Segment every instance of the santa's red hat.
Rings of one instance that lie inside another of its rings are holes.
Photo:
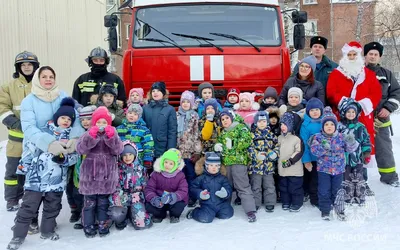
[[[92,121],[91,119],[92,126],[95,126],[98,120],[103,118],[104,119],[106,120],[108,125],[111,125],[112,121],[112,118],[110,113],[106,107],[102,106],[99,106],[94,112],[92,116]]]
[[[362,48],[361,44],[356,41],[352,41],[348,43],[347,43],[343,46],[342,51],[343,55],[347,55],[350,51],[355,51],[356,53],[361,55],[362,49]]]

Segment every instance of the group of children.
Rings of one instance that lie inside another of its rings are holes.
[[[365,200],[365,182],[362,175],[363,164],[368,162],[371,147],[366,129],[357,119],[361,111],[360,104],[349,98],[342,101],[339,108],[341,117],[340,124],[329,107],[325,107],[319,99],[311,98],[304,106],[301,90],[296,88],[289,89],[287,107],[277,107],[278,95],[276,90],[270,87],[265,90],[263,98],[256,100],[257,94],[230,89],[223,105],[215,98],[213,85],[205,82],[199,86],[197,100],[191,90],[182,93],[178,111],[168,104],[168,92],[164,82],[157,82],[152,85],[145,103],[143,89],[137,88],[131,90],[125,111],[116,103],[117,91],[112,85],[105,85],[101,88],[96,106],[78,107],[80,123],[86,131],[76,143],[76,152],[71,152],[67,155],[53,155],[47,152],[41,152],[28,142],[18,171],[26,175],[25,192],[39,191],[45,198],[33,198],[23,202],[46,202],[46,197],[57,200],[54,204],[59,206],[57,214],[47,215],[49,222],[41,225],[42,238],[59,239],[55,229],[55,220],[61,208],[61,197],[50,197],[66,187],[71,213],[70,222],[79,222],[73,227],[83,230],[87,237],[108,235],[112,223],[118,229],[124,229],[130,221],[135,229],[146,229],[166,218],[168,211],[171,223],[177,223],[186,205],[193,207],[199,202],[200,206],[189,210],[185,217],[209,224],[214,218],[227,219],[233,216],[231,198],[236,191],[235,204],[241,204],[250,222],[256,221],[256,213],[264,202],[266,212],[273,212],[278,199],[282,204],[282,209],[297,212],[302,208],[306,192],[310,197],[312,205],[318,206],[324,219],[328,220],[331,207],[335,206],[339,218],[345,219],[343,202],[364,204]],[[49,125],[49,130],[59,140],[69,143],[68,130],[76,117],[75,104],[70,98],[65,98]],[[17,249],[26,237],[31,222],[38,210],[27,209],[26,221],[16,221],[13,240],[9,243],[9,249]],[[346,195],[335,198],[340,188]]]

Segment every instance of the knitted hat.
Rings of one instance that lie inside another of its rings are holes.
[[[207,166],[209,164],[221,164],[221,159],[219,155],[217,153],[213,152],[206,152],[205,155],[205,165]]]
[[[75,101],[73,98],[67,97],[61,100],[60,106],[59,108],[53,116],[53,121],[56,126],[59,126],[57,122],[58,118],[62,116],[68,116],[71,120],[71,126],[74,122],[76,117],[75,112],[75,108],[74,110],[75,105]]]
[[[339,109],[341,119],[346,120],[346,112],[350,109],[354,109],[356,113],[356,120],[362,111],[362,108],[360,104],[353,99],[351,98],[345,98],[344,100],[340,102]]]
[[[115,88],[113,84],[107,84],[103,85],[100,89],[99,93],[99,97],[107,93],[114,95],[115,99],[116,98],[118,94],[118,90]]]
[[[124,148],[121,154],[119,155],[124,156],[126,154],[130,153],[134,155],[136,160],[136,158],[138,153],[138,151],[137,146],[133,143],[132,143],[128,140],[127,140],[123,142]]]
[[[140,102],[144,101],[143,100],[144,94],[144,90],[141,88],[132,88],[129,93],[129,98],[127,99],[130,99],[130,96],[134,93],[138,93],[138,94],[140,98]]]
[[[254,124],[255,124],[259,123],[257,122],[261,120],[266,120],[268,124],[269,118],[268,112],[264,111],[259,111],[255,114],[254,119]]]
[[[188,90],[187,90],[183,92],[180,99],[180,104],[182,105],[183,100],[188,100],[190,104],[191,109],[194,109],[195,107],[195,97],[194,93]]]
[[[237,88],[230,88],[228,91],[227,98],[228,100],[230,96],[233,95],[237,96],[239,102],[239,98],[240,90]]]
[[[92,126],[95,126],[98,120],[103,118],[104,119],[106,120],[108,125],[111,125],[112,121],[112,118],[110,113],[106,107],[102,106],[99,106],[94,112],[92,116],[92,118],[91,122]]]
[[[80,119],[92,119],[93,112],[98,108],[94,105],[88,105],[90,106],[82,107],[78,108],[79,116]]]
[[[171,173],[172,173],[176,171],[178,167],[180,160],[180,151],[176,149],[170,149],[167,151],[161,156],[160,165],[161,170],[165,172],[165,169],[164,164],[165,160],[169,160],[174,162],[174,167],[168,172]]]
[[[201,99],[202,97],[202,91],[206,88],[210,88],[212,91],[212,96],[214,99],[215,95],[214,91],[214,87],[211,83],[205,82],[201,83],[198,87],[198,95]]]
[[[310,39],[310,47],[311,49],[314,44],[318,44],[322,45],[325,49],[327,49],[328,41],[328,39],[324,37],[320,36],[315,36]]]
[[[158,82],[154,82],[152,86],[151,87],[151,91],[155,89],[160,90],[158,91],[162,92],[163,95],[166,95],[166,86],[165,82],[160,81]]]
[[[294,124],[294,114],[290,112],[285,112],[282,117],[280,121],[281,124],[285,124],[287,128],[288,132],[293,132]]]
[[[273,87],[269,87],[265,90],[264,95],[264,99],[268,98],[269,97],[274,98],[276,102],[278,99],[278,95],[277,90]]]
[[[314,71],[315,73],[316,69],[317,60],[316,57],[313,55],[309,55],[311,56],[306,57],[301,60],[299,65],[303,63],[305,63],[309,65],[311,68],[313,73]]]
[[[208,106],[211,106],[209,105],[213,106],[214,109],[217,114],[218,110],[218,103],[216,99],[214,98],[209,98],[211,99],[207,99],[204,103],[204,114],[206,111]]]
[[[306,109],[306,114],[309,115],[309,111],[312,109],[320,109],[321,113],[321,117],[323,115],[324,105],[318,98],[313,97],[307,102]]]
[[[143,112],[143,108],[138,104],[131,104],[128,108],[127,112],[132,112],[136,113],[139,117],[139,120],[142,116]]]
[[[334,123],[335,127],[337,127],[337,123],[338,123],[336,116],[333,113],[331,107],[328,106],[324,108],[324,114],[322,118],[322,128],[323,128],[326,122],[330,121]]]
[[[223,108],[221,112],[220,111],[219,119],[220,119],[225,115],[229,116],[232,122],[234,121],[234,114],[232,110],[228,108]]]
[[[369,43],[365,45],[364,46],[364,56],[366,56],[370,50],[377,50],[379,53],[380,57],[382,57],[384,48],[380,43],[376,42],[373,42]]]
[[[291,87],[288,91],[288,96],[287,94],[288,100],[290,96],[294,95],[299,96],[300,102],[303,100],[303,92],[300,88],[296,87]]]

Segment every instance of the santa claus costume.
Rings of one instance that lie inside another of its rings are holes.
[[[343,56],[339,63],[338,67],[332,71],[328,80],[326,92],[328,101],[337,116],[339,117],[338,106],[343,99],[350,97],[356,100],[362,107],[363,111],[360,116],[359,121],[364,124],[370,136],[372,146],[371,159],[366,167],[376,167],[374,135],[375,137],[374,124],[374,116],[373,112],[379,103],[382,97],[381,87],[379,82],[376,77],[375,73],[364,66],[364,60],[361,53],[362,51],[361,45],[357,42],[353,42],[343,45],[342,52]],[[351,51],[357,52],[357,57],[353,60],[348,59],[348,55]]]

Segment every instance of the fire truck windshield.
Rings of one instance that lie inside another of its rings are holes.
[[[210,37],[210,34],[228,34],[231,36],[221,35],[212,35],[212,44],[218,46],[252,46],[256,48],[264,46],[281,46],[281,40],[280,27],[277,8],[269,6],[251,5],[213,4],[172,5],[159,7],[148,7],[137,9],[133,35],[133,47],[137,48],[152,47],[174,47],[174,45],[166,43],[156,43],[150,39],[166,39],[160,32],[172,38],[174,33],[183,34],[188,34],[200,37]],[[174,36],[174,42],[181,47],[203,47],[202,41],[185,36]],[[156,28],[159,32],[153,31],[151,27]]]

